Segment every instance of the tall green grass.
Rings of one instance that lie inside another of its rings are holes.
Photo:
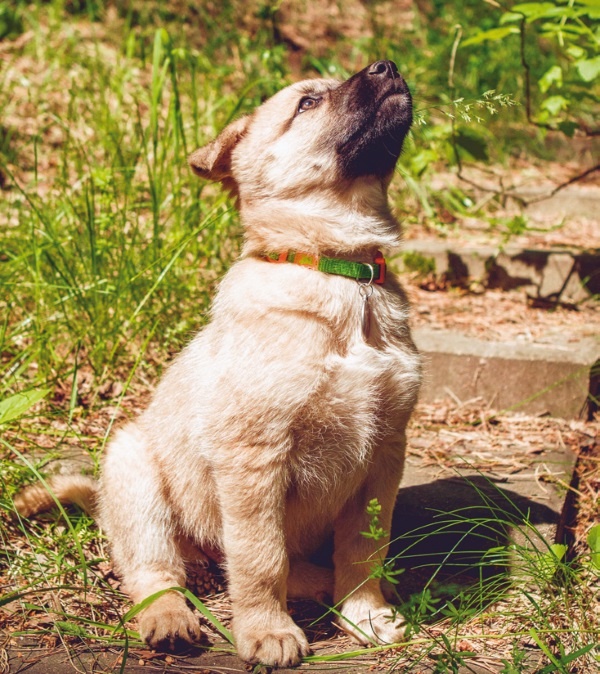
[[[2,262],[0,268],[2,329],[0,346],[4,355],[0,377],[0,395],[12,391],[26,372],[32,381],[65,375],[70,367],[88,365],[100,381],[120,363],[127,363],[148,335],[155,332],[160,350],[176,348],[203,322],[213,281],[221,275],[236,252],[237,216],[220,190],[202,184],[187,168],[186,155],[211,137],[239,111],[251,109],[283,82],[268,76],[270,61],[256,44],[245,56],[244,73],[233,73],[230,63],[213,63],[208,53],[176,45],[177,36],[161,28],[150,38],[133,30],[108,38],[103,27],[92,23],[81,36],[77,28],[39,7],[24,15],[35,34],[25,47],[25,57],[45,66],[30,74],[3,69],[0,106],[4,113],[0,121],[11,148],[1,159],[10,190],[0,204]],[[25,133],[18,127],[25,93],[31,114]]]

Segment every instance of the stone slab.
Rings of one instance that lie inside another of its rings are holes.
[[[424,358],[424,383],[420,398],[424,402],[442,401],[449,398],[463,402],[476,398],[482,398],[491,407],[498,410],[545,414],[567,418],[587,418],[595,405],[589,394],[597,395],[599,384],[600,336],[557,340],[552,343],[528,343],[512,340],[504,342],[488,341],[464,335],[453,331],[420,328],[413,331],[413,337]]]
[[[399,563],[411,565],[403,550],[410,532],[418,531],[426,535],[411,547],[410,556],[421,564],[425,561],[428,565],[443,564],[447,572],[453,569],[478,569],[491,548],[516,543],[526,548],[544,551],[554,542],[564,542],[565,496],[572,479],[576,456],[568,447],[544,447],[523,466],[523,452],[510,447],[493,449],[495,460],[505,468],[473,469],[468,443],[462,451],[463,464],[445,468],[426,466],[412,450],[408,456],[404,476],[395,507],[391,553],[399,556]],[[522,466],[519,470],[511,469],[511,460],[514,466]],[[472,449],[476,457],[479,444]],[[523,530],[529,535],[524,538]]]
[[[600,207],[600,191],[597,185],[572,184],[552,194],[552,190],[547,187],[533,186],[522,186],[515,190],[509,197],[514,197],[519,205],[523,199],[526,204],[524,211],[533,220],[545,221],[550,217],[557,222],[569,218],[583,217],[588,218],[594,217]]]
[[[394,261],[400,271],[411,271],[410,256],[416,254],[434,263],[436,277],[459,283],[477,281],[489,288],[499,288],[505,290],[521,289],[534,298],[559,300],[563,302],[577,303],[600,293],[600,250],[593,248],[586,250],[565,247],[527,248],[512,243],[503,246],[483,245],[463,245],[438,239],[406,240],[403,254]]]

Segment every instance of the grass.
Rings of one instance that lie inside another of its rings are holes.
[[[474,481],[473,486],[486,501],[490,512],[475,517],[472,512],[476,508],[434,514],[430,525],[403,535],[403,549],[397,556],[397,563],[409,564],[429,571],[423,589],[411,597],[405,614],[409,625],[415,634],[431,633],[429,625],[444,624],[444,631],[433,635],[424,648],[424,657],[439,657],[440,671],[455,671],[454,667],[471,659],[475,664],[482,653],[476,642],[497,639],[511,643],[510,657],[502,659],[504,672],[519,671],[519,652],[528,658],[529,671],[571,671],[568,665],[581,657],[578,671],[585,671],[585,656],[589,656],[588,667],[593,668],[598,656],[598,627],[593,611],[593,587],[597,573],[586,554],[571,564],[564,559],[566,546],[550,544],[534,524],[498,488],[489,483],[485,494]],[[455,534],[454,544],[442,543],[445,558],[441,564],[430,554],[410,554],[416,544],[425,540],[430,547],[437,537],[447,538],[449,531]],[[536,644],[551,663],[543,667],[538,655],[536,666],[532,666],[530,648]],[[398,659],[408,671],[415,667],[415,658],[403,654]],[[465,582],[464,573],[472,575],[471,583]],[[452,568],[455,577],[447,576]]]
[[[238,252],[240,229],[236,212],[221,191],[194,178],[186,165],[186,154],[212,137],[234,116],[248,111],[291,79],[287,49],[276,37],[276,16],[267,2],[249,16],[243,3],[225,1],[218,10],[205,3],[146,3],[54,2],[0,4],[0,17],[11,17],[0,55],[0,465],[1,488],[0,623],[12,639],[24,634],[40,645],[81,653],[112,647],[124,663],[127,652],[145,652],[128,620],[137,609],[129,606],[112,574],[105,540],[89,518],[73,510],[26,522],[16,519],[11,499],[22,485],[53,469],[58,458],[94,473],[113,424],[141,408],[166,362],[204,322],[214,285]],[[325,629],[327,647],[307,661],[369,662],[390,670],[450,672],[469,662],[502,662],[504,674],[521,671],[533,655],[539,672],[593,671],[598,625],[593,616],[595,568],[584,548],[574,557],[559,558],[550,547],[537,554],[527,546],[494,541],[491,552],[476,565],[481,574],[464,585],[463,570],[448,571],[448,564],[412,550],[416,541],[463,525],[488,532],[506,521],[496,512],[484,522],[454,511],[434,520],[433,529],[405,533],[398,564],[412,564],[402,575],[398,604],[411,629],[404,648],[357,649]],[[416,46],[391,39],[385,26],[375,26],[375,40],[342,41],[337,48],[306,54],[303,68],[309,73],[346,74],[379,56],[381,48],[405,67],[422,110],[452,103],[436,91],[446,79],[442,51],[425,63],[419,51],[431,37],[432,26],[415,28]],[[403,162],[414,202],[435,218],[434,201],[416,179],[440,158],[444,151],[419,157],[419,137],[434,146],[449,128],[430,124],[419,131]],[[207,617],[217,643],[227,637],[228,606],[219,593],[204,603],[187,595]],[[458,63],[468,74],[467,99],[498,85],[492,69],[480,77],[474,64]],[[489,577],[489,570],[503,565],[507,556],[523,556],[519,582],[511,584],[504,574]]]

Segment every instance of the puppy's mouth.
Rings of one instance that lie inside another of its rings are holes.
[[[407,101],[408,88],[404,87],[403,88],[390,90],[379,97],[374,106],[377,113],[388,103],[392,103],[395,105],[401,105]]]

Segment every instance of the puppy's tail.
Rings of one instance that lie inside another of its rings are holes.
[[[75,504],[88,514],[95,516],[98,490],[98,482],[89,476],[77,475],[56,475],[46,479],[46,485],[39,482],[27,487],[17,494],[14,500],[16,510],[23,517],[29,517],[50,509],[55,506],[57,501],[64,505]]]

